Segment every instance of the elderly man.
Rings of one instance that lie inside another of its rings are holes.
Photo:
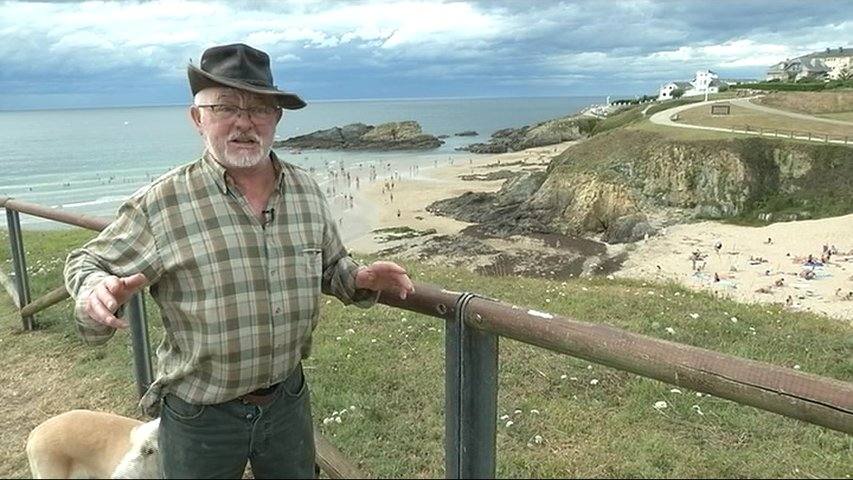
[[[189,114],[207,146],[201,159],[171,171],[133,195],[120,209],[117,219],[95,239],[70,254],[65,268],[66,287],[75,296],[78,331],[88,342],[103,343],[127,323],[120,319],[122,305],[146,284],[161,310],[166,335],[158,349],[158,377],[140,402],[145,412],[161,412],[160,450],[166,478],[240,478],[248,460],[256,478],[310,477],[314,475],[314,448],[309,395],[300,360],[310,355],[311,335],[318,319],[320,292],[333,295],[345,303],[369,308],[384,290],[405,298],[414,288],[404,269],[388,261],[361,267],[347,254],[319,186],[306,172],[277,158],[270,148],[283,109],[299,109],[306,105],[298,96],[274,87],[268,54],[242,44],[212,47],[204,52],[199,67],[188,65],[189,82],[195,98]]]

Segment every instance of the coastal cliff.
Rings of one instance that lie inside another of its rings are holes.
[[[597,122],[595,118],[575,116],[568,116],[542,122],[533,126],[503,129],[493,133],[489,143],[474,143],[458,149],[475,153],[502,153],[522,150],[535,147],[558,144],[562,142],[580,139],[589,136]]]
[[[747,223],[814,218],[846,214],[853,211],[853,148],[780,141],[760,138],[682,141],[643,131],[619,129],[593,137],[569,148],[553,160],[545,172],[533,173],[527,172],[507,181],[499,192],[471,194],[435,203],[429,207],[431,211],[467,221],[477,222],[495,236],[525,233],[557,233],[569,235],[601,234],[603,240],[613,243],[636,241],[666,225],[697,219],[738,219]]]
[[[319,130],[306,135],[292,137],[282,141],[277,141],[273,143],[273,148],[310,149],[346,150],[421,150],[438,148],[443,142],[434,136],[423,133],[420,125],[414,121],[404,121],[386,123],[375,126],[359,123],[323,130]]]

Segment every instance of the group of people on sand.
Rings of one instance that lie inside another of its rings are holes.
[[[805,280],[814,280],[820,277],[822,268],[828,265],[833,257],[839,254],[838,248],[834,245],[825,244],[819,257],[810,253],[805,257],[794,257],[793,262],[801,266],[800,272],[790,274]],[[704,270],[708,267],[707,260],[708,255],[697,248],[688,257],[692,264],[693,276],[702,277]],[[785,288],[787,284],[784,277],[780,277],[772,282],[772,284],[761,287],[755,290],[757,293],[772,294],[774,289]],[[720,284],[733,277],[724,273],[714,272],[712,278],[712,284]],[[853,300],[853,290],[845,292],[841,287],[835,291],[835,297],[845,300]],[[749,265],[758,265],[769,262],[764,257],[750,255],[749,260]],[[712,245],[716,254],[720,255],[723,249],[723,242],[717,239]],[[788,295],[785,302],[787,307],[795,307],[795,295]],[[764,269],[765,276],[772,276],[774,272],[770,269]],[[764,244],[769,245],[773,244],[772,238],[768,237]],[[732,272],[737,271],[736,267],[732,267]]]

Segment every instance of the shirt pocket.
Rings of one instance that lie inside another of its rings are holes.
[[[298,273],[301,275],[305,275],[312,283],[316,282],[318,287],[322,273],[322,250],[319,248],[310,247],[301,249],[301,254],[299,257]]]

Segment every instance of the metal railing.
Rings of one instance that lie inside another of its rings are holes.
[[[853,384],[768,364],[625,331],[611,326],[588,323],[539,311],[517,307],[471,293],[451,291],[427,284],[416,283],[416,292],[403,301],[392,295],[381,295],[379,303],[446,320],[445,348],[446,375],[445,384],[445,462],[447,478],[483,478],[495,476],[498,351],[498,340],[501,336],[678,386],[684,387],[853,435]],[[0,207],[23,212],[87,228],[102,229],[109,221],[55,211],[41,206],[0,197]],[[323,468],[328,475],[363,476],[337,452],[323,455],[327,443],[317,431],[318,458],[334,458],[333,467]],[[133,333],[134,350],[142,350],[149,359],[146,316],[142,310],[134,322],[145,332]],[[19,224],[13,229],[10,219],[10,239],[22,253]],[[25,311],[31,315],[38,311],[34,307]],[[150,367],[136,367],[138,373]]]

